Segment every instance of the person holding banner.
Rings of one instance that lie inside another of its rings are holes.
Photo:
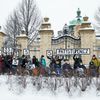
[[[51,72],[55,71],[55,68],[54,67],[56,62],[55,61],[54,57],[52,55],[51,57],[47,56],[48,59],[50,59],[50,64],[49,65]]]
[[[74,70],[76,70],[79,66],[80,68],[81,63],[82,65],[82,59],[78,56],[80,55],[75,55],[73,56],[74,64]]]
[[[80,55],[75,55],[73,56],[74,62],[74,71],[77,75],[82,77],[85,76],[86,70],[86,68],[83,63],[81,57],[78,56]]]
[[[19,62],[17,58],[15,57],[13,57],[12,62],[12,73],[15,74],[16,74],[17,68]]]
[[[21,67],[25,69],[26,68],[26,64],[28,61],[27,62],[27,57],[24,55],[22,55],[22,60]]]

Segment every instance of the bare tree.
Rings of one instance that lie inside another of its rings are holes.
[[[25,29],[27,35],[30,36],[37,28],[40,24],[41,20],[41,19],[40,15],[39,10],[36,5],[36,2],[33,0],[23,0],[20,6],[19,7],[18,13],[20,14],[18,14],[21,24],[20,22],[21,26]]]
[[[4,28],[7,35],[7,37],[6,41],[10,40],[9,41],[8,43],[7,41],[7,45],[11,46],[10,45],[10,44],[14,47],[15,47],[16,39],[16,35],[19,34],[19,33],[21,29],[19,22],[18,15],[17,17],[17,13],[15,10],[12,15],[9,16],[5,26]]]
[[[94,25],[97,31],[100,31],[100,7],[99,7],[96,12],[94,18],[95,16],[95,19],[96,23]]]
[[[41,21],[42,17],[41,19],[41,15],[37,6],[36,7],[36,3],[35,0],[22,0],[22,1],[18,6],[16,10],[14,10],[13,14],[9,16],[5,26],[4,28],[9,40],[13,41],[13,45],[15,46],[16,42],[15,44],[16,40],[15,42],[16,38],[16,35],[20,34],[22,29],[25,29],[23,30],[27,33],[26,34],[30,39],[31,41],[33,35],[34,36],[33,34],[35,34],[35,31],[39,28]]]

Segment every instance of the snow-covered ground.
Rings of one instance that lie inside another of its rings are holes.
[[[90,100],[100,100],[100,78],[96,79],[96,78],[89,79],[81,78],[62,78],[51,78],[33,77],[35,78],[27,76],[26,77],[18,76],[13,76],[1,75],[0,78],[0,100]]]

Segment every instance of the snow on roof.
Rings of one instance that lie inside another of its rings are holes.
[[[80,30],[94,30],[94,28],[92,27],[88,28],[80,28]]]
[[[96,37],[96,39],[100,39],[100,37]]]

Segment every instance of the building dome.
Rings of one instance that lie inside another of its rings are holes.
[[[80,9],[78,7],[77,13],[76,11],[77,15],[76,18],[72,20],[69,22],[69,26],[74,26],[82,23],[84,21],[80,18],[82,18]]]

